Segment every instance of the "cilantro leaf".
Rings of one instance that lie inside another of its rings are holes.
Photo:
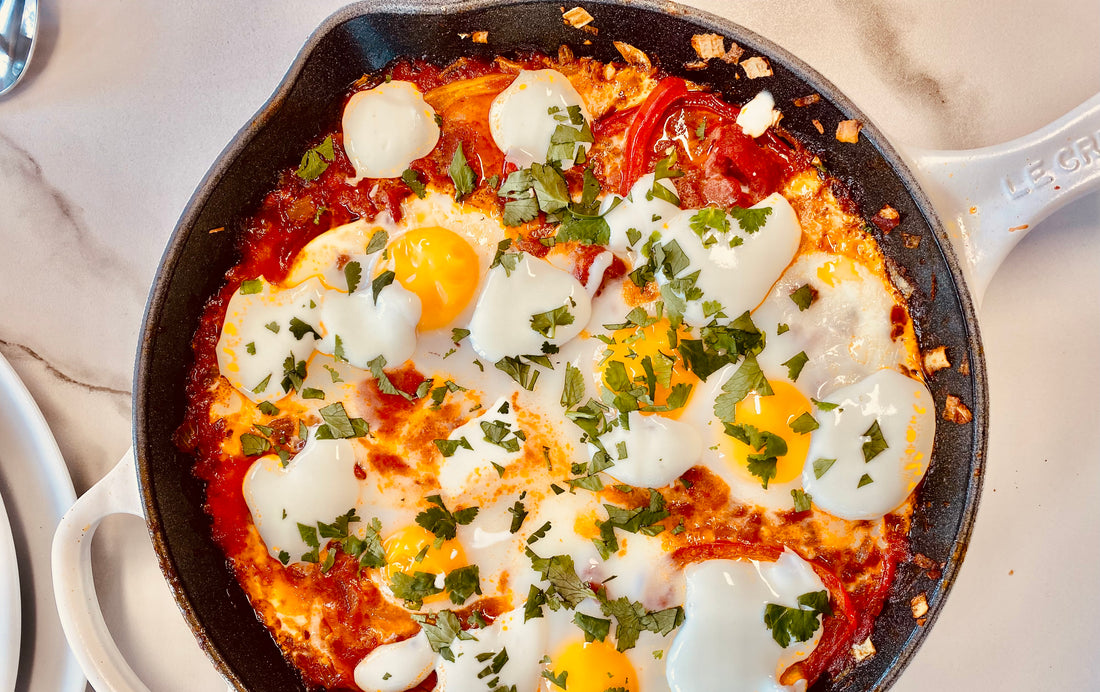
[[[306,181],[312,181],[321,176],[335,158],[333,140],[330,134],[321,143],[305,152],[296,173],[299,177]]]
[[[455,605],[462,605],[474,594],[482,594],[479,579],[479,569],[477,565],[469,565],[453,570],[447,574],[444,581],[444,588],[448,593],[451,600]]]
[[[856,488],[860,488],[866,485],[870,484],[874,482],[873,478],[869,474],[865,473],[860,477]]]
[[[765,604],[764,623],[772,632],[773,638],[781,647],[786,648],[792,641],[801,642],[809,641],[821,626],[818,616],[832,614],[827,590],[803,594],[798,598],[799,608],[791,608],[771,603]]]
[[[552,214],[564,210],[571,201],[566,181],[560,172],[552,166],[533,163],[530,168],[534,191],[540,210],[548,214]]]
[[[819,292],[807,283],[790,293],[791,300],[798,306],[800,311],[804,311],[810,307],[816,300]]]
[[[665,636],[684,622],[685,616],[683,608],[679,606],[658,611],[648,611],[641,603],[622,597],[614,600],[601,599],[601,611],[606,615],[615,619],[616,626],[615,633],[617,651],[625,651],[635,646],[639,635],[643,631],[648,631]]]
[[[802,370],[807,363],[809,359],[804,350],[796,354],[782,364],[788,368],[788,377],[792,382],[796,382]]]
[[[747,233],[751,234],[757,232],[766,222],[767,217],[772,213],[772,207],[766,207],[755,209],[734,206],[729,211],[730,215],[737,220],[741,229]]]
[[[574,323],[575,319],[573,315],[569,312],[568,306],[564,305],[545,312],[532,315],[530,321],[531,329],[543,336],[551,339],[555,337],[557,326],[566,326]]]
[[[883,436],[878,420],[876,419],[870,427],[863,433],[863,437],[870,438],[862,444],[862,451],[865,459],[865,463],[869,462],[889,447]]]
[[[473,448],[464,435],[456,440],[442,439],[436,439],[432,441],[439,450],[443,457],[448,458],[452,456],[457,452],[459,448],[464,448],[472,451]]]
[[[818,458],[813,463],[813,467],[815,478],[820,479],[832,466],[836,461],[836,459]]]
[[[321,339],[320,334],[310,325],[296,317],[293,317],[290,321],[289,326],[291,333],[295,336],[296,340],[300,340],[307,334],[312,333],[316,339]]]
[[[586,642],[599,641],[604,641],[609,634],[610,630],[611,620],[587,615],[577,611],[574,615],[573,621],[581,630],[584,634]]]
[[[316,434],[318,439],[345,439],[363,437],[369,434],[369,424],[362,418],[349,418],[342,402],[337,402],[321,408],[318,412],[326,423],[319,427]]]
[[[455,658],[450,646],[455,639],[464,640],[473,640],[474,636],[462,630],[461,623],[456,614],[449,610],[443,610],[433,616],[416,613],[412,614],[412,618],[419,624],[425,633],[433,652],[439,653],[446,661],[454,662]]]
[[[734,407],[750,393],[755,392],[762,396],[771,396],[774,392],[759,366],[754,355],[746,355],[744,360],[737,370],[722,387],[722,393],[716,399],[714,408],[716,416],[724,422],[732,422],[734,418]]]
[[[811,398],[811,400],[816,407],[822,411],[830,411],[838,408],[839,404],[829,402],[825,401],[821,401]]]
[[[506,226],[517,226],[537,218],[539,211],[539,205],[532,189],[533,181],[530,170],[526,169],[521,169],[510,174],[498,191],[500,198],[505,200],[503,211],[503,221]]]
[[[385,270],[372,281],[372,294],[374,303],[377,305],[379,295],[383,289],[393,283],[395,276],[395,272],[391,270]]]
[[[271,444],[266,438],[249,433],[243,433],[240,437],[242,452],[245,456],[257,456],[265,453],[271,449]]]
[[[357,261],[349,261],[344,268],[344,273],[346,281],[348,294],[354,293],[360,282],[362,275],[362,271],[361,264]]]
[[[305,361],[296,361],[292,352],[284,361],[283,366],[283,373],[284,377],[281,383],[283,390],[288,393],[292,390],[298,391],[302,388],[303,382],[307,374],[307,370]]]
[[[713,230],[722,233],[730,232],[730,224],[726,212],[721,209],[712,207],[707,207],[699,210],[690,220],[690,227],[701,239],[709,230]]]
[[[380,355],[367,363],[367,367],[376,381],[380,392],[384,394],[401,396],[408,400],[412,400],[414,395],[397,388],[384,371],[386,363],[384,356]]]
[[[239,287],[239,291],[241,295],[256,294],[262,292],[263,288],[263,281],[258,279],[250,279],[242,281]]]
[[[801,489],[792,489],[791,494],[793,499],[795,512],[802,512],[809,511],[811,508],[812,495],[806,493]]]
[[[579,369],[570,363],[566,363],[566,367],[563,390],[560,401],[561,405],[564,409],[569,409],[580,403],[585,394],[585,387],[583,375]]]
[[[786,442],[780,437],[768,431],[761,431],[750,425],[735,425],[728,423],[724,423],[725,433],[758,451],[757,453],[747,455],[748,471],[761,479],[763,488],[767,488],[770,480],[776,476],[778,457],[786,454],[788,450]]]
[[[515,534],[520,530],[525,519],[529,514],[524,505],[521,499],[516,501],[507,511],[513,515],[510,527],[510,533]]]
[[[388,233],[384,230],[379,229],[373,233],[365,249],[365,254],[370,255],[383,249],[388,243]]]
[[[455,186],[455,201],[459,201],[474,190],[476,183],[476,175],[468,163],[463,151],[463,146],[460,141],[455,151],[449,169],[449,175]]]
[[[432,495],[425,498],[432,506],[416,515],[415,520],[418,525],[435,535],[437,547],[447,540],[455,538],[457,531],[457,526],[469,524],[479,512],[477,507],[464,508],[453,513],[447,509],[440,495]]]
[[[417,171],[410,168],[404,171],[401,176],[401,180],[415,193],[418,198],[423,199],[426,197],[426,189],[424,183],[420,181]]]
[[[802,434],[810,432],[819,428],[820,426],[810,413],[804,412],[794,420],[789,423],[791,430],[797,433]]]

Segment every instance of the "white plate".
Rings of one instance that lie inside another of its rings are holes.
[[[84,678],[66,643],[54,604],[50,563],[52,534],[62,515],[76,499],[69,474],[56,443],[40,411],[18,376],[4,358],[0,355],[0,493],[7,501],[7,511],[0,507],[0,561],[4,561],[4,529],[8,520],[18,554],[16,590],[22,585],[19,606],[22,644],[14,671],[10,673],[19,690],[27,692],[73,692],[84,690]],[[0,619],[0,690],[6,691],[10,639],[5,624]],[[4,574],[0,572],[0,616],[5,608]],[[19,644],[21,635],[17,632],[14,643]]]
[[[19,580],[14,542],[2,497],[0,495],[0,692],[11,692],[15,687],[18,669],[21,633],[21,610]]]

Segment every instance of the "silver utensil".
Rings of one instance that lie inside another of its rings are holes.
[[[38,0],[0,0],[0,97],[11,90],[25,74],[33,54],[38,22]]]

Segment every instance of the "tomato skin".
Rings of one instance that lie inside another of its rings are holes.
[[[663,116],[676,101],[687,93],[686,83],[682,79],[670,77],[661,81],[638,109],[637,113],[628,130],[624,154],[627,165],[623,171],[619,187],[620,195],[626,196],[634,182],[647,171],[652,145],[656,139],[659,124],[663,126]]]

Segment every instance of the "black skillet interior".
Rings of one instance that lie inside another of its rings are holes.
[[[238,260],[234,233],[276,181],[276,171],[297,161],[308,144],[332,121],[351,82],[400,56],[423,57],[443,65],[462,55],[492,56],[530,48],[553,54],[561,43],[604,61],[621,59],[611,41],[623,40],[657,57],[664,70],[713,86],[733,102],[743,102],[766,86],[786,115],[782,123],[820,156],[829,171],[848,184],[867,216],[888,202],[902,214],[900,231],[922,237],[918,248],[906,248],[899,231],[879,238],[885,254],[899,265],[915,291],[913,299],[923,348],[945,345],[954,364],[969,358],[968,376],[953,369],[939,372],[929,382],[940,411],[948,394],[958,395],[976,416],[969,426],[940,421],[931,470],[924,482],[911,536],[913,550],[946,565],[938,580],[912,565],[903,565],[873,638],[878,653],[840,680],[821,680],[814,690],[877,690],[887,688],[908,661],[938,613],[964,554],[980,488],[986,436],[986,391],[984,366],[972,307],[947,240],[933,212],[895,152],[872,125],[865,126],[858,145],[836,143],[832,131],[841,119],[867,119],[826,80],[782,49],[740,27],[703,12],[658,2],[587,2],[598,36],[565,26],[557,2],[512,2],[501,4],[481,1],[413,8],[393,2],[354,5],[334,15],[312,37],[273,98],[226,148],[192,197],[166,250],[147,308],[135,377],[135,432],[141,486],[150,532],[164,573],[201,644],[225,676],[242,691],[306,689],[254,613],[209,534],[202,485],[190,475],[192,460],[173,446],[172,434],[183,418],[185,383],[192,358],[189,345],[205,300],[220,286],[224,272]],[[681,66],[696,59],[689,42],[694,33],[715,32],[735,41],[751,55],[768,56],[775,75],[761,80],[737,79],[740,67],[715,60],[703,71],[685,72]],[[910,597],[926,592],[931,609],[922,627],[911,617]],[[822,102],[802,109],[791,106],[792,98],[821,93]],[[489,44],[477,45],[459,35],[487,29]],[[820,136],[811,123],[817,118],[827,130]]]

